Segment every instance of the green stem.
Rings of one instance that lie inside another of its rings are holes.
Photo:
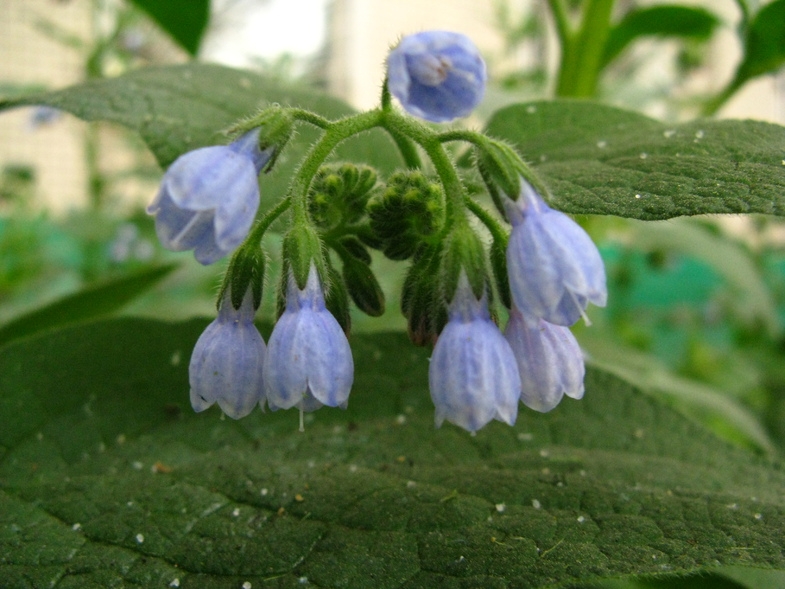
[[[744,83],[738,75],[733,78],[733,79],[720,93],[712,98],[707,102],[704,105],[701,112],[702,116],[708,117],[716,114],[719,110]]]
[[[473,199],[467,196],[465,200],[466,207],[483,223],[491,234],[494,240],[506,246],[509,237],[508,233],[502,225],[483,207]]]
[[[570,42],[574,34],[567,13],[566,8],[563,3],[563,0],[547,0],[555,23],[558,37],[562,46],[564,46],[569,42]]]
[[[392,103],[391,94],[388,85],[389,78],[386,74],[385,76],[382,88],[381,101],[381,107],[382,111],[386,112],[392,110]]]
[[[268,211],[264,216],[252,229],[245,243],[260,243],[264,234],[274,221],[290,207],[292,202],[291,197],[287,196],[279,201],[274,208]]]
[[[402,157],[407,168],[415,170],[422,168],[422,162],[415,146],[409,138],[392,129],[386,129],[388,133],[394,141]]]
[[[294,119],[305,122],[317,127],[325,130],[329,129],[332,124],[329,120],[317,114],[307,110],[298,108],[292,108],[287,110]]]
[[[614,0],[588,0],[578,31],[562,41],[562,56],[556,94],[562,97],[593,97],[596,93],[605,44],[611,27],[611,18]],[[551,7],[553,11],[553,1]]]

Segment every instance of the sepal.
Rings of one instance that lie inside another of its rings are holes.
[[[283,240],[282,255],[284,262],[291,271],[299,289],[305,288],[312,263],[321,278],[327,276],[326,266],[322,242],[317,232],[312,226],[305,224],[295,224],[286,235]]]
[[[448,237],[444,245],[444,253],[440,277],[444,301],[451,301],[455,296],[461,274],[464,273],[475,296],[479,299],[487,292],[488,276],[484,248],[477,234],[467,224],[454,228]]]
[[[264,251],[256,244],[246,244],[238,249],[232,257],[219,292],[218,301],[222,301],[227,293],[231,294],[228,299],[234,309],[239,309],[244,299],[243,293],[250,291],[253,309],[257,310],[261,304],[266,263],[266,257]]]
[[[277,159],[293,135],[295,121],[288,109],[276,104],[262,110],[255,115],[240,121],[227,131],[231,135],[240,135],[258,127],[258,148],[262,151],[271,154],[259,171],[269,172],[275,164]]]

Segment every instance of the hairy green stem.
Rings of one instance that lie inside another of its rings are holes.
[[[465,196],[465,202],[466,206],[485,226],[491,234],[494,240],[506,246],[509,236],[506,230],[489,212],[471,197]]]
[[[329,120],[317,114],[305,109],[297,108],[287,109],[294,119],[305,122],[317,127],[325,130],[329,129],[332,124]]]

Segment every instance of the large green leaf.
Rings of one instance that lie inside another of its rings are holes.
[[[174,324],[126,319],[72,328],[8,345],[0,355],[0,573],[5,587],[241,587],[246,581],[254,587],[538,587],[637,573],[682,573],[722,564],[785,568],[785,505],[783,468],[723,443],[659,403],[604,372],[590,371],[584,401],[567,400],[547,416],[523,410],[514,429],[494,422],[474,437],[449,425],[435,431],[427,388],[428,352],[410,347],[402,334],[367,335],[353,338],[357,375],[348,411],[320,409],[299,434],[295,412],[256,413],[242,420],[220,419],[216,409],[195,416],[187,401],[187,358],[205,321]]]
[[[166,264],[135,271],[122,276],[103,281],[14,318],[0,327],[0,347],[10,341],[44,331],[104,316],[121,308],[156,284],[176,268],[175,264]]]
[[[659,5],[634,9],[627,12],[621,20],[611,28],[605,46],[602,61],[604,66],[617,57],[630,43],[639,38],[649,36],[690,38],[700,40],[707,40],[720,22],[713,13],[703,8],[674,5]]]
[[[194,64],[144,68],[116,78],[89,81],[63,90],[0,101],[0,110],[23,105],[44,104],[67,111],[87,121],[109,121],[121,124],[139,133],[162,167],[166,167],[182,153],[200,147],[227,141],[221,132],[239,119],[253,113],[261,106],[272,103],[308,108],[333,119],[354,112],[346,103],[305,87],[282,84],[254,73],[210,64]],[[318,135],[316,130],[302,124],[301,131],[279,159],[274,171],[261,179],[262,211],[274,204],[279,196],[285,193],[294,170]],[[356,138],[352,138],[337,149],[337,158],[362,162],[388,172],[401,163],[393,143],[380,129]]]
[[[210,13],[210,0],[168,0],[164,1],[158,0],[128,0],[146,12],[180,45],[192,55],[196,55],[203,35],[207,26]]]
[[[489,121],[488,133],[512,142],[544,178],[552,192],[554,205],[567,212],[606,214],[649,220],[708,213],[764,213],[785,215],[785,162],[783,155],[785,128],[764,122],[727,120],[701,120],[680,124],[666,124],[633,112],[589,102],[573,101],[543,101],[509,106],[497,112]]]

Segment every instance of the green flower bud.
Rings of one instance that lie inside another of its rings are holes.
[[[327,275],[329,282],[329,289],[325,290],[325,305],[338,322],[345,334],[349,336],[351,329],[351,317],[349,307],[349,300],[346,285],[342,277],[332,265],[328,263]]]
[[[358,308],[364,313],[373,317],[381,316],[385,309],[385,299],[384,294],[370,266],[370,257],[364,247],[355,239],[344,239],[336,249],[343,263],[343,278],[349,295]],[[364,257],[357,257],[349,248],[345,247],[348,242],[355,251],[364,253],[367,257],[367,262]]]
[[[420,245],[438,232],[443,223],[442,194],[440,185],[429,180],[421,171],[402,171],[394,174],[388,179],[387,186],[383,193],[376,196],[369,201],[367,208],[371,229],[381,243],[381,248],[387,257],[396,260],[402,260],[411,257]]]
[[[401,305],[402,312],[407,319],[408,332],[410,339],[415,345],[422,346],[435,343],[439,333],[447,321],[447,308],[441,296],[438,277],[441,264],[442,252],[441,246],[439,244],[432,246],[422,246],[415,254],[403,286]]]
[[[312,182],[309,194],[310,213],[315,223],[323,230],[328,230],[336,227],[342,223],[356,223],[365,213],[365,206],[376,183],[376,171],[367,166],[359,166],[349,163],[339,165],[332,165],[322,166]]]

